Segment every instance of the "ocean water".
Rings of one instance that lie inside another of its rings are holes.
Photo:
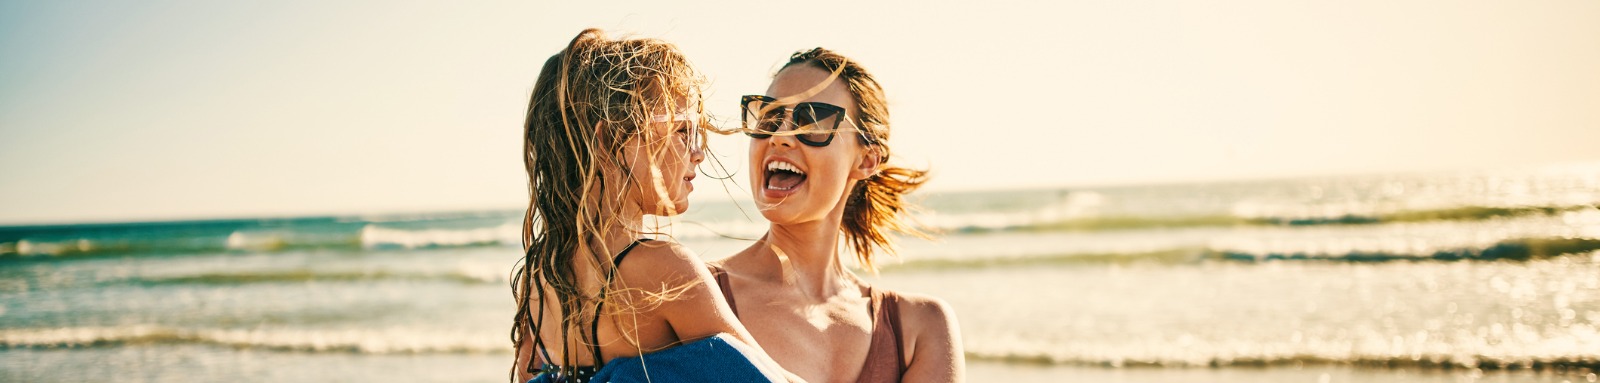
[[[959,318],[973,381],[1259,381],[1350,382],[1415,381],[1594,382],[1600,366],[1600,163],[1535,168],[1115,187],[928,193],[915,196],[925,206],[918,219],[942,232],[936,240],[903,239],[900,258],[888,259],[869,280],[890,288],[939,296],[952,304]],[[520,210],[482,212],[0,227],[0,381],[80,381],[109,378],[136,381],[505,381],[510,364],[508,275],[519,253]],[[766,226],[747,202],[698,202],[666,231],[709,261],[747,246]]]

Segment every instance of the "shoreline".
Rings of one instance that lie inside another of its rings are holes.
[[[1339,364],[1320,364],[1273,366],[1169,367],[1138,366],[1132,367],[1104,367],[1005,362],[986,360],[968,360],[967,365],[967,380],[975,382],[1003,381],[1010,382],[1057,382],[1061,381],[1170,383],[1223,382],[1233,383],[1302,382],[1330,383],[1335,382],[1389,383],[1412,382],[1572,382],[1596,382],[1600,376],[1588,369],[1558,370],[1506,369],[1494,370],[1459,368],[1411,367],[1381,367]]]
[[[130,375],[162,379],[182,377],[203,381],[228,377],[243,381],[288,379],[293,381],[326,382],[380,378],[414,381],[504,381],[509,354],[376,354],[281,352],[198,345],[139,345],[97,348],[0,348],[0,366],[5,366],[0,378],[53,382],[80,381],[96,377]],[[1136,366],[1124,367],[1065,365],[973,360],[966,362],[967,382],[1048,382],[1075,381],[1118,383],[1200,383],[1359,382],[1363,383],[1530,382],[1595,382],[1600,379],[1593,370],[1522,369],[1492,370],[1457,368],[1376,367],[1344,364],[1322,364],[1267,366],[1169,367]]]

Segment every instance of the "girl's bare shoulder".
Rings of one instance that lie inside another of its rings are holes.
[[[618,277],[626,284],[633,287],[646,288],[663,284],[675,285],[696,280],[703,275],[709,275],[704,262],[694,253],[674,241],[666,240],[652,240],[643,242],[636,246],[618,267]]]

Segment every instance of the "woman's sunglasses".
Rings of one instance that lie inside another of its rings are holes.
[[[796,131],[806,132],[793,135],[802,143],[814,147],[824,147],[830,144],[841,122],[846,117],[844,108],[830,104],[818,102],[802,102],[787,108],[776,104],[776,98],[760,95],[746,95],[741,98],[742,115],[741,119],[745,133],[754,139],[768,139],[788,122]],[[858,128],[857,132],[865,144],[875,143],[872,139]]]

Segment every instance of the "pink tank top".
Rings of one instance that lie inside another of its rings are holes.
[[[891,291],[876,289],[869,286],[870,308],[873,318],[873,327],[868,352],[856,382],[861,383],[895,383],[900,382],[905,371],[900,318],[898,310],[900,297]],[[738,312],[727,271],[717,266],[708,266],[719,285],[722,294],[737,316]]]

